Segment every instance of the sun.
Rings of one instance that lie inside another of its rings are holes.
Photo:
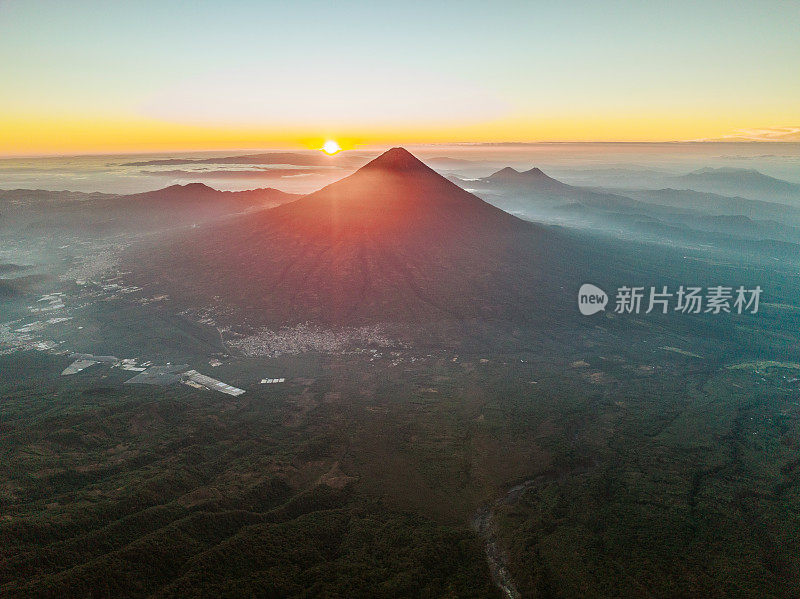
[[[323,143],[322,149],[324,152],[330,155],[336,154],[338,152],[342,149],[336,141],[332,140],[328,140]]]

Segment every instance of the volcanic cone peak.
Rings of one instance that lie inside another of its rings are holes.
[[[412,172],[416,171],[423,172],[434,172],[422,162],[404,148],[400,147],[395,147],[385,152],[363,167],[363,169],[369,170],[374,169],[398,171],[407,171]]]

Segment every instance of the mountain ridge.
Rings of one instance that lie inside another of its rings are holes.
[[[767,175],[755,169],[745,169],[733,167],[723,167],[719,168],[707,167],[681,175],[674,176],[668,179],[671,187],[676,185],[697,191],[744,197],[755,200],[766,200],[782,202],[791,201],[800,204],[800,184],[793,183]]]
[[[565,258],[573,253],[553,230],[517,218],[489,204],[436,173],[407,151],[395,147],[343,179],[296,201],[268,210],[247,214],[217,225],[182,233],[166,244],[145,248],[130,258],[136,284],[174,297],[181,308],[218,303],[236,321],[261,326],[281,326],[309,321],[332,325],[350,325],[392,321],[413,322],[448,319],[529,317],[531,307],[555,301],[551,297],[560,290],[561,268],[568,270],[576,263]]]
[[[0,226],[17,231],[31,231],[45,226],[50,230],[78,230],[96,235],[115,234],[121,231],[153,231],[201,223],[247,211],[273,207],[296,200],[301,196],[270,188],[264,188],[242,191],[220,191],[198,182],[184,185],[174,185],[150,191],[131,194],[114,194],[46,191],[42,190],[0,190],[0,211],[3,215]]]

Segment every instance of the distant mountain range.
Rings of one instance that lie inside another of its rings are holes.
[[[480,163],[471,160],[439,156],[437,157],[424,158],[423,162],[427,165],[433,168],[453,168],[473,166]]]
[[[740,196],[756,200],[786,202],[793,202],[800,206],[800,184],[795,184],[765,175],[757,170],[734,168],[703,168],[684,175],[669,178],[670,187],[683,188],[726,195]]]
[[[702,168],[686,174],[673,174],[665,170],[633,166],[586,169],[570,169],[563,166],[559,169],[560,180],[568,181],[570,185],[628,195],[632,190],[637,191],[668,188],[680,190],[687,190],[743,198],[758,201],[780,202],[800,207],[800,185],[765,175],[757,170],[727,167],[721,168]]]
[[[530,214],[542,210],[548,210],[569,203],[576,202],[586,206],[608,210],[634,210],[640,207],[640,202],[621,195],[568,185],[549,176],[538,168],[520,171],[510,167],[506,167],[486,177],[469,181],[452,177],[451,180],[478,193],[484,192],[491,195],[486,200],[506,210]]]
[[[348,152],[330,156],[315,152],[267,152],[263,153],[229,156],[223,156],[203,158],[179,158],[157,159],[124,163],[121,166],[170,166],[200,164],[262,165],[321,166],[325,167],[336,166],[346,168],[355,168],[361,166],[370,159],[370,155]]]
[[[741,197],[735,197],[706,192],[700,192],[689,189],[677,189],[668,188],[653,190],[626,190],[625,194],[635,199],[665,206],[702,211],[710,215],[729,216],[742,215],[755,220],[772,219],[791,224],[795,226],[800,226],[800,207],[792,206],[776,202],[760,201]]]
[[[236,314],[236,321],[273,326],[309,321],[331,324],[356,324],[387,321],[418,322],[447,319],[532,317],[546,309],[556,314],[565,302],[555,299],[567,275],[579,261],[574,256],[580,251],[551,230],[517,218],[485,202],[436,173],[404,149],[394,148],[347,177],[295,202],[178,235],[169,243],[143,248],[128,257],[135,281],[153,292],[166,293],[187,306],[218,302]]]
[[[557,223],[620,237],[640,237],[646,241],[689,246],[708,245],[723,248],[732,253],[743,253],[751,257],[759,255],[763,258],[795,261],[800,254],[800,209],[781,203],[759,201],[690,190],[625,190],[623,195],[609,191],[569,185],[549,176],[537,168],[521,171],[506,167],[486,177],[475,180],[456,180],[492,204],[529,219]]]
[[[21,233],[42,228],[52,231],[77,231],[96,235],[113,234],[124,231],[143,232],[204,223],[214,219],[251,210],[272,207],[295,200],[300,196],[269,188],[233,192],[216,190],[201,183],[192,183],[185,185],[174,185],[154,191],[125,195],[35,190],[0,190],[0,230],[15,230]]]
[[[257,167],[253,169],[243,169],[239,168],[227,170],[223,169],[211,170],[174,169],[166,170],[141,170],[140,174],[153,176],[170,178],[179,180],[206,179],[245,179],[268,180],[279,179],[301,175],[305,176],[312,175],[326,175],[331,174],[330,168],[316,167],[290,168],[265,168]]]

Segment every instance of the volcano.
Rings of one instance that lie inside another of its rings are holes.
[[[183,306],[223,305],[231,321],[270,326],[310,321],[334,325],[460,319],[477,317],[510,318],[528,313],[530,305],[541,305],[560,288],[554,273],[575,263],[572,251],[556,232],[517,218],[485,202],[436,173],[403,148],[389,150],[348,177],[290,203],[185,232],[167,242],[138,251],[130,262],[137,283],[154,292],[166,293]]]
[[[566,206],[580,205],[591,209],[647,212],[647,205],[643,203],[627,197],[583,187],[569,185],[549,176],[540,169],[535,167],[524,171],[519,171],[511,167],[506,167],[488,176],[480,179],[462,182],[478,193],[492,199],[492,204],[510,212],[524,214],[540,214],[540,210],[560,209]]]
[[[481,180],[483,182],[490,185],[495,184],[504,185],[513,187],[534,188],[540,191],[550,191],[554,192],[563,191],[570,188],[569,186],[547,175],[537,167],[524,171],[519,171],[511,167],[506,167]]]

